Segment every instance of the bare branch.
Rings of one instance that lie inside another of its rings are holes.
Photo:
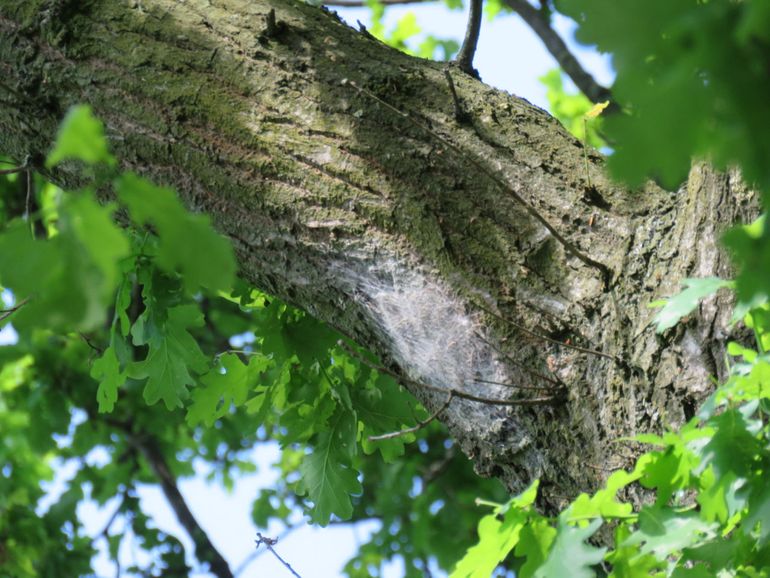
[[[236,578],[242,574],[249,566],[267,550],[259,550],[257,549],[253,551],[238,565],[233,573]],[[288,526],[275,538],[276,542],[283,539],[301,526],[294,525],[296,526]]]
[[[554,389],[558,389],[562,387],[561,385],[547,386],[536,386],[515,384],[483,379],[478,378],[474,378],[473,382],[488,384],[517,389],[541,391],[553,391]],[[545,376],[541,377],[545,379]]]
[[[455,109],[455,120],[461,124],[468,124],[471,119],[469,114],[465,111],[456,90],[456,88],[448,66],[444,70],[445,77],[452,97]]]
[[[368,4],[363,0],[331,0],[327,2],[323,2],[323,5],[328,6],[351,8],[368,7]],[[438,1],[436,0],[379,0],[381,4],[386,5],[415,4],[413,3],[428,3]]]
[[[301,576],[292,568],[290,564],[283,559],[274,549],[273,547],[278,541],[278,539],[273,539],[266,537],[262,536],[262,534],[257,532],[258,539],[256,543],[257,548],[260,544],[264,544],[269,551],[297,578],[301,578]]]
[[[584,69],[569,49],[564,41],[552,27],[548,16],[533,6],[526,0],[502,0],[505,5],[519,15],[525,22],[538,36],[564,72],[570,77],[575,84],[588,99],[595,103],[613,100],[610,91],[605,87],[596,82],[594,78]]]
[[[87,335],[82,332],[78,332],[78,334],[85,343],[91,349],[95,352],[101,355],[104,351],[104,349],[100,347],[93,343],[93,342]]]
[[[417,432],[427,426],[438,417],[438,415],[448,407],[454,397],[454,392],[450,391],[444,404],[426,419],[419,421],[415,426],[405,429],[375,436],[370,436],[366,439],[371,442],[387,440]]]
[[[481,24],[483,0],[469,0],[470,8],[464,41],[456,59],[456,63],[461,70],[475,78],[479,78],[479,74],[473,67],[473,60],[476,50],[478,42]]]
[[[16,311],[23,307],[29,300],[29,298],[25,298],[16,305],[8,309],[0,310],[0,322],[4,321],[4,320],[10,316]]]
[[[132,443],[136,444],[160,482],[164,494],[175,513],[180,523],[188,533],[195,546],[196,557],[201,561],[209,564],[210,570],[218,578],[234,578],[232,573],[225,559],[212,543],[203,529],[194,517],[188,506],[177,485],[176,480],[170,469],[166,460],[156,442],[153,438],[135,436],[130,434]]]
[[[552,27],[547,14],[531,5],[527,0],[502,0],[505,5],[520,16],[524,21],[538,36],[559,65],[575,84],[592,102],[596,103],[610,100],[610,110],[617,106],[613,103],[610,90],[598,83],[583,67],[569,49],[564,41]],[[327,6],[352,7],[367,7],[365,0],[331,0],[323,4]],[[383,5],[422,4],[433,2],[435,0],[380,0]],[[471,22],[469,18],[469,25],[466,31],[466,42],[471,28]],[[460,55],[458,55],[458,65],[460,62]],[[470,8],[473,9],[473,1]],[[475,52],[475,43],[473,48]]]

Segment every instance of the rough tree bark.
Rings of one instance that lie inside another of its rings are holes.
[[[716,244],[722,229],[751,211],[751,196],[736,179],[696,166],[688,183],[672,193],[650,185],[632,192],[607,180],[601,156],[591,150],[586,171],[582,145],[540,108],[451,70],[460,101],[454,101],[442,64],[407,57],[344,25],[332,13],[290,0],[125,0],[0,0],[0,151],[39,163],[64,112],[74,103],[89,102],[104,121],[116,154],[128,168],[175,187],[193,210],[206,212],[235,245],[243,275],[255,285],[311,312],[379,354],[387,364],[413,380],[490,397],[541,395],[487,383],[546,386],[564,384],[560,403],[531,406],[497,406],[456,399],[440,418],[482,474],[497,476],[515,491],[537,476],[543,479],[543,505],[551,507],[592,486],[629,455],[614,439],[684,421],[708,391],[710,375],[720,375],[728,307],[713,298],[688,322],[659,337],[652,330],[650,301],[674,293],[684,276],[729,275],[728,263]],[[445,395],[411,384],[411,390],[431,409],[444,402]]]

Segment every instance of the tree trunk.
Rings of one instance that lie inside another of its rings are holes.
[[[546,505],[554,507],[605,477],[607,467],[625,465],[630,449],[612,440],[684,421],[708,392],[711,375],[723,375],[722,352],[729,309],[722,299],[710,299],[692,319],[662,336],[655,335],[649,302],[676,293],[682,277],[731,274],[716,241],[726,225],[751,213],[751,196],[734,176],[718,175],[699,165],[679,192],[666,192],[652,185],[632,192],[607,180],[600,155],[589,150],[587,167],[582,145],[541,109],[450,69],[458,97],[455,102],[442,64],[408,57],[343,24],[333,13],[290,0],[134,0],[130,1],[0,0],[0,151],[39,164],[66,109],[73,104],[87,101],[105,121],[113,148],[126,167],[177,189],[191,209],[208,213],[219,230],[233,240],[244,277],[266,291],[303,308],[370,348],[410,381],[410,390],[430,408],[437,408],[447,396],[415,381],[485,397],[543,397],[554,390],[528,390],[520,387],[559,387],[562,399],[550,404],[502,406],[455,398],[440,417],[482,474],[498,476],[514,491],[540,476]],[[75,181],[76,167],[53,178]]]

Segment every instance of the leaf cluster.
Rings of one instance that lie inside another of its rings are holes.
[[[766,160],[770,151],[770,140],[760,128],[770,125],[770,111],[763,101],[770,84],[766,66],[770,52],[770,10],[764,0],[685,0],[676,2],[653,0],[641,3],[630,0],[557,0],[556,9],[578,22],[577,39],[610,54],[617,76],[611,92],[624,112],[606,119],[606,130],[617,147],[608,163],[617,175],[637,185],[651,174],[673,188],[685,179],[693,157],[707,158],[721,168],[737,165],[742,167],[746,179],[763,190],[770,190],[770,174]]]
[[[118,172],[100,124],[87,107],[76,107],[63,123],[47,164],[72,163],[91,173],[95,182],[87,189],[66,192],[41,182],[33,198],[39,210],[14,212],[14,199],[27,193],[14,174],[2,180],[4,201],[0,237],[0,279],[11,308],[2,320],[18,333],[15,342],[0,349],[0,418],[4,469],[0,478],[0,573],[18,576],[86,574],[101,539],[116,563],[128,542],[149,554],[149,561],[124,567],[128,573],[186,577],[191,570],[179,540],[156,529],[138,500],[137,485],[156,482],[162,469],[178,480],[201,470],[230,488],[240,474],[255,471],[249,454],[254,445],[272,439],[282,446],[277,484],[256,498],[251,515],[260,528],[278,518],[288,526],[297,524],[297,510],[323,526],[333,521],[382,519],[382,527],[347,568],[351,576],[376,575],[388,560],[400,556],[416,577],[431,559],[448,569],[471,542],[480,513],[457,505],[471,501],[478,481],[468,461],[445,444],[445,432],[435,425],[428,431],[372,442],[369,437],[412,427],[428,414],[400,385],[361,361],[370,355],[349,343],[340,348],[341,335],[301,312],[238,281],[229,242],[214,232],[206,218],[186,211],[172,190],[157,186],[134,174]],[[88,536],[77,516],[78,505],[89,499],[114,512],[111,523],[96,537]],[[46,505],[40,484],[66,463],[75,469],[57,503]],[[451,523],[459,530],[456,540],[445,540],[433,521]],[[503,498],[498,482],[484,482],[485,493]],[[96,191],[114,197],[112,204],[99,204]],[[383,493],[381,480],[390,480],[394,489]]]
[[[565,576],[626,578],[639,577],[713,578],[729,576],[761,577],[770,575],[770,487],[767,483],[770,458],[770,307],[767,303],[749,309],[744,322],[756,332],[756,351],[731,342],[728,351],[734,359],[728,381],[716,389],[694,418],[680,429],[660,435],[642,434],[633,439],[654,448],[639,457],[632,471],[617,470],[608,477],[603,487],[592,495],[580,494],[555,518],[543,516],[533,508],[537,485],[495,509],[478,524],[479,541],[456,566],[451,578],[487,578],[502,562],[517,567],[517,577]],[[686,290],[666,302],[656,319],[659,331],[665,331],[694,309],[700,299],[731,283],[716,279],[688,280]],[[624,487],[637,483],[650,492],[654,500],[638,509],[619,497]],[[609,547],[598,548],[587,541],[605,524],[615,535]]]

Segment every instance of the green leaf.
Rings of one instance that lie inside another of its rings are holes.
[[[750,224],[737,226],[727,231],[723,237],[723,243],[729,249],[735,263],[741,271],[736,280],[736,288],[740,303],[749,303],[755,301],[766,301],[770,293],[770,228],[766,227],[766,214],[764,214]]]
[[[727,347],[727,351],[729,355],[736,357],[743,357],[747,363],[753,363],[756,359],[758,355],[756,351],[746,348],[739,344],[735,342],[729,342]]]
[[[432,35],[427,35],[417,48],[417,57],[441,61],[450,61],[458,51],[460,47],[456,40],[438,38]]]
[[[695,483],[696,477],[694,472],[700,462],[699,456],[689,449],[684,439],[669,436],[668,445],[664,451],[649,452],[640,458],[636,469],[642,473],[640,484],[646,488],[657,489],[657,504],[667,503],[674,493],[691,488]]]
[[[149,345],[148,358],[129,367],[129,375],[136,379],[148,378],[144,390],[144,400],[151,405],[162,399],[169,410],[182,406],[182,400],[187,398],[189,386],[195,382],[192,373],[203,374],[208,368],[208,359],[201,351],[197,343],[187,330],[188,327],[203,327],[203,318],[197,307],[192,305],[181,305],[168,310],[167,319],[161,323],[154,322],[135,325],[132,331],[135,345]]]
[[[497,17],[501,13],[506,14],[511,12],[511,9],[501,0],[489,0],[484,3],[484,11],[486,16],[489,21],[491,21]]]
[[[421,29],[418,23],[414,12],[409,11],[398,20],[395,27],[390,36],[387,40],[388,44],[397,48],[401,48],[406,47],[406,41],[420,33]]]
[[[362,490],[357,473],[351,466],[351,460],[356,448],[356,415],[339,407],[330,421],[328,429],[319,434],[310,454],[305,457],[300,467],[301,479],[296,490],[301,494],[306,493],[314,505],[310,515],[314,522],[326,526],[334,515],[343,520],[349,519],[353,513],[351,495],[359,495]]]
[[[649,578],[652,576],[658,576],[652,572],[660,568],[663,564],[654,557],[648,554],[643,555],[639,555],[638,550],[635,546],[623,546],[630,535],[631,531],[628,524],[620,524],[615,531],[615,540],[616,548],[607,554],[606,560],[611,563],[613,568],[612,575],[613,578]]]
[[[616,518],[624,518],[632,513],[632,504],[619,502],[616,497],[618,491],[641,477],[641,473],[635,472],[631,473],[619,470],[609,476],[604,488],[598,491],[591,498],[586,494],[582,494],[577,497],[569,509],[570,520],[582,520],[593,517]]]
[[[371,387],[355,387],[352,392],[352,403],[362,425],[362,448],[367,454],[379,450],[385,462],[391,462],[404,453],[404,445],[414,440],[414,436],[401,436],[391,439],[373,442],[367,441],[369,436],[380,435],[413,426],[415,422],[414,416],[416,411],[414,398],[391,379],[379,377],[377,384]]]
[[[31,369],[34,364],[34,357],[28,354],[12,360],[13,361],[5,361],[0,368],[0,394],[10,392],[25,383],[31,376]]]
[[[25,330],[35,327],[45,327],[57,331],[89,331],[104,324],[107,306],[112,302],[117,284],[120,278],[120,261],[129,254],[130,247],[124,233],[111,222],[112,206],[100,207],[89,192],[65,197],[60,210],[60,233],[49,240],[37,240],[32,237],[27,224],[15,220],[0,236],[0,282],[13,291],[19,300],[29,299],[11,318],[18,330]]]
[[[764,476],[760,476],[759,480],[754,485],[755,489],[749,500],[747,515],[744,522],[748,530],[752,530],[759,525],[757,545],[763,547],[770,543],[770,486]]]
[[[211,227],[208,216],[191,214],[183,207],[172,189],[157,186],[142,178],[130,173],[125,173],[116,180],[115,186],[119,199],[128,207],[132,220],[139,225],[152,224],[157,232],[159,241],[156,258],[159,266],[168,273],[180,272],[188,289],[195,290],[201,286],[213,291],[228,291],[234,283],[236,267],[231,244]]]
[[[120,364],[114,347],[111,345],[104,352],[102,356],[93,363],[90,375],[99,382],[97,393],[98,408],[100,413],[108,413],[113,411],[115,403],[118,397],[118,389],[125,383],[127,376],[120,368]]]
[[[663,561],[668,556],[704,542],[713,537],[718,525],[704,521],[694,512],[677,512],[669,508],[661,506],[644,506],[640,512],[638,520],[639,528],[624,541],[622,546],[634,546],[638,548],[639,555],[652,554],[659,560]]]
[[[130,244],[124,232],[116,226],[112,219],[112,214],[116,208],[114,204],[99,206],[91,193],[83,193],[66,196],[60,209],[60,228],[61,236],[71,234],[88,255],[91,262],[101,275],[102,300],[111,299],[122,275],[120,261],[130,253]]]
[[[685,290],[667,300],[664,307],[656,316],[653,322],[657,325],[657,332],[661,333],[677,324],[681,318],[689,314],[697,307],[700,300],[714,293],[722,288],[732,286],[732,281],[715,278],[705,278],[703,279],[685,279],[683,283]]]
[[[518,571],[517,578],[531,578],[546,559],[551,546],[556,536],[557,531],[546,518],[537,518],[527,523],[521,532],[520,538],[514,552],[517,557],[524,558],[525,562]]]
[[[546,95],[548,100],[550,112],[560,121],[569,132],[586,144],[596,148],[603,148],[606,144],[599,134],[599,130],[602,124],[603,119],[595,119],[587,120],[586,115],[596,107],[585,95],[579,92],[571,94],[565,90],[563,80],[564,72],[556,67],[537,79],[547,88]]]
[[[556,535],[544,563],[533,573],[533,578],[552,578],[558,576],[568,576],[572,578],[593,578],[597,575],[591,567],[601,563],[607,548],[596,548],[585,543],[585,540],[592,536],[602,524],[602,520],[596,520],[584,527],[573,527],[566,522],[566,518],[563,514],[559,519]]]
[[[677,187],[687,176],[693,158],[706,158],[718,168],[739,166],[746,181],[754,183],[766,194],[770,189],[770,174],[766,162],[770,139],[763,127],[770,126],[770,110],[763,105],[762,96],[770,91],[770,79],[766,73],[768,13],[762,0],[734,2],[726,0],[672,2],[668,0],[558,0],[558,9],[578,23],[577,39],[581,42],[596,45],[600,51],[611,54],[617,75],[611,93],[623,112],[606,119],[605,129],[617,145],[609,161],[610,169],[618,176],[636,185],[649,177],[656,177],[669,187]]]
[[[518,542],[520,534],[529,518],[529,509],[536,499],[539,482],[535,480],[530,487],[521,494],[513,498],[506,504],[496,509],[495,512],[482,518],[478,526],[479,542],[468,550],[465,556],[460,560],[449,578],[488,578],[499,564],[503,561]]]
[[[86,105],[79,105],[70,109],[61,124],[53,150],[49,154],[46,160],[46,167],[51,168],[65,160],[79,160],[92,165],[102,162],[112,166],[116,164],[116,160],[109,152],[103,125],[93,114],[91,108]]]
[[[715,433],[702,450],[704,464],[712,464],[717,474],[723,476],[731,472],[742,478],[746,478],[750,476],[756,463],[756,456],[763,455],[763,443],[752,431],[759,424],[751,420],[747,420],[739,409],[730,409],[710,419],[710,423],[715,427]]]
[[[272,364],[272,360],[259,354],[250,355],[248,365],[244,364],[236,354],[225,354],[220,359],[220,364],[209,372],[200,378],[201,385],[195,388],[192,394],[192,402],[188,408],[186,420],[191,427],[203,422],[206,426],[211,427],[215,421],[228,413],[232,406],[238,407],[244,404],[249,393],[252,389],[260,375]]]

